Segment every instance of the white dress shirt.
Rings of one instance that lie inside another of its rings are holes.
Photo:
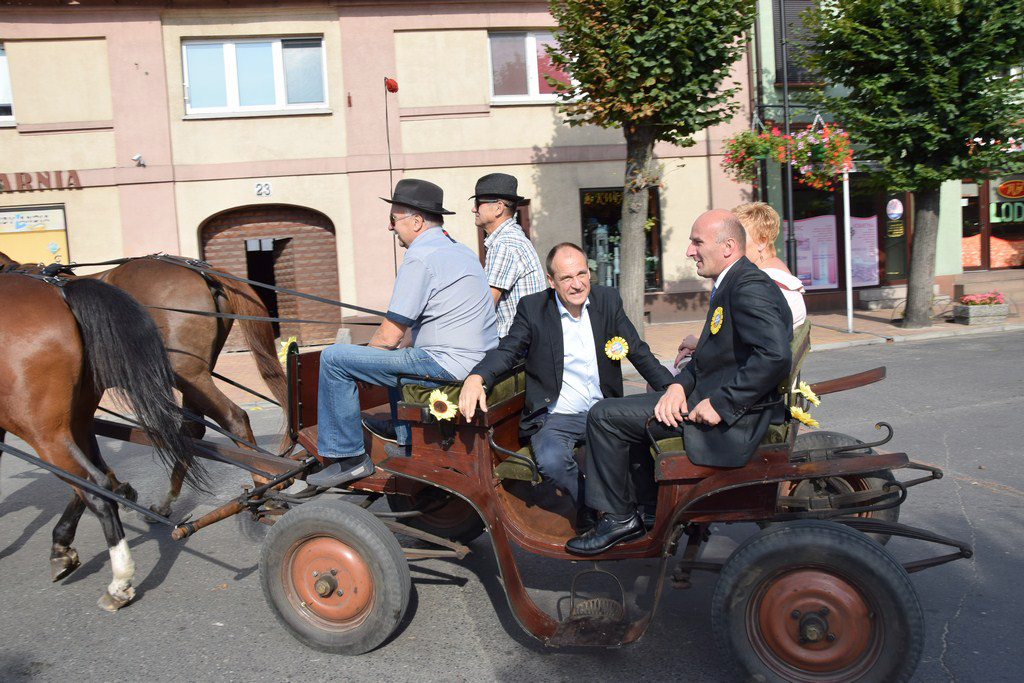
[[[597,401],[603,398],[600,386],[595,344],[589,312],[589,298],[584,304],[579,318],[574,318],[556,296],[555,298],[561,321],[563,341],[563,368],[561,389],[555,405],[550,408],[548,412],[562,414],[574,414],[587,412]]]

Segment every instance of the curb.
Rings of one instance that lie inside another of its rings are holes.
[[[935,329],[906,334],[897,334],[882,336],[872,339],[856,340],[833,342],[812,345],[811,352],[818,351],[876,344],[901,343],[971,335],[1024,330],[1024,323],[1009,323],[994,325],[962,326],[957,328]],[[867,332],[861,334],[877,334]]]

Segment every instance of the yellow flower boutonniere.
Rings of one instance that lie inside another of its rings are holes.
[[[807,382],[801,381],[796,389],[793,390],[793,393],[802,395],[808,402],[816,407],[820,405],[820,399],[811,389]]]
[[[616,336],[606,342],[605,349],[606,356],[612,360],[619,361],[625,358],[629,352],[629,347],[627,342],[622,337]]]
[[[456,405],[452,403],[446,393],[438,389],[434,389],[429,396],[429,411],[437,420],[450,420],[458,413],[458,409]]]
[[[710,330],[712,334],[717,334],[722,325],[724,317],[724,312],[722,307],[717,307],[712,316]]]
[[[790,406],[790,412],[793,417],[806,425],[813,427],[819,427],[819,422],[812,418],[811,415],[798,406]]]

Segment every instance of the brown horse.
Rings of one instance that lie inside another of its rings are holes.
[[[173,309],[263,317],[268,317],[267,309],[250,285],[214,275],[204,275],[178,264],[156,258],[143,257],[130,260],[112,269],[82,277],[101,280],[127,292],[148,309],[159,331],[173,368],[176,387],[181,391],[183,407],[192,413],[208,417],[236,437],[254,444],[255,440],[247,413],[230,400],[216,385],[211,374],[232,326],[232,319],[166,310]],[[276,354],[273,330],[270,322],[239,320],[241,328],[259,372],[273,395],[282,406],[286,405],[286,379]],[[169,491],[161,502],[151,508],[166,517],[171,511],[171,505],[180,492],[185,472],[182,464],[172,471]],[[185,426],[189,436],[201,438],[206,427],[189,421]],[[0,252],[0,267],[19,265]]]
[[[43,460],[109,490],[117,483],[101,457],[92,427],[92,417],[105,390],[111,389],[121,397],[153,440],[165,464],[186,471],[188,480],[203,483],[205,470],[192,464],[192,452],[181,430],[181,419],[171,391],[173,377],[171,368],[153,320],[135,300],[117,288],[90,279],[67,280],[60,287],[26,275],[0,274],[0,384],[0,441],[8,430],[25,440]],[[74,494],[54,529],[50,563],[53,581],[61,579],[79,566],[78,554],[71,546],[79,520],[86,506],[99,517],[111,558],[113,579],[98,602],[103,609],[114,611],[134,599],[134,566],[114,502],[73,485]]]

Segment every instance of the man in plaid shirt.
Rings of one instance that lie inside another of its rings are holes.
[[[475,224],[486,233],[484,243],[486,251],[485,269],[496,308],[498,337],[504,337],[510,328],[520,297],[546,289],[544,270],[535,249],[516,221],[516,207],[524,198],[519,196],[517,179],[509,174],[493,173],[481,177],[477,182],[473,197]]]

